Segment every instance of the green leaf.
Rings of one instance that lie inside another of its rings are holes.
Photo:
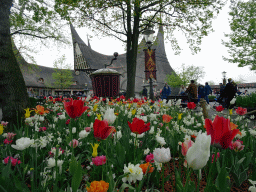
[[[225,167],[222,167],[219,174],[218,175],[216,179],[216,182],[215,183],[219,190],[223,192],[227,191],[228,192],[229,190],[229,177],[228,172],[227,172]]]
[[[125,189],[126,188],[128,187],[129,189],[134,190],[136,189],[130,185],[126,183],[123,183],[121,186],[119,191],[123,192]]]
[[[71,187],[72,187],[72,191],[77,191],[77,190],[79,187],[82,180],[82,170],[81,163],[79,160],[76,164],[76,167],[75,172],[72,178]]]
[[[125,159],[125,150],[123,146],[122,146],[120,142],[117,142],[116,148],[117,152],[118,156],[117,154],[117,158],[119,165],[119,166],[123,168]]]

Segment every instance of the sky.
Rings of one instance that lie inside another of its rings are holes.
[[[247,83],[256,82],[256,76],[255,72],[251,71],[249,67],[245,67],[241,68],[236,65],[238,64],[229,63],[223,60],[222,56],[228,57],[228,50],[225,46],[221,44],[221,40],[229,40],[224,37],[224,33],[230,33],[230,28],[228,19],[229,3],[220,12],[220,13],[214,21],[213,19],[213,26],[214,32],[203,38],[201,46],[200,45],[201,50],[198,54],[192,55],[186,40],[185,36],[180,33],[176,33],[178,41],[182,50],[180,55],[175,55],[171,47],[171,43],[165,41],[166,54],[171,67],[178,72],[183,62],[185,66],[192,65],[202,67],[205,72],[205,77],[198,82],[202,83],[212,80],[215,84],[219,84],[223,80],[222,72],[226,70],[226,77],[236,80],[243,79]],[[53,67],[53,62],[63,55],[66,57],[66,63],[73,67],[74,61],[73,48],[71,43],[69,46],[57,46],[49,44],[48,47],[39,46],[37,41],[35,41],[32,47],[36,47],[38,49],[38,53],[33,55],[37,64],[42,66]],[[93,37],[90,40],[90,44],[93,50],[106,55],[113,55],[114,51],[120,54],[125,53],[123,43],[116,39],[108,37],[101,38]],[[87,35],[93,35],[92,32],[85,28],[76,28],[77,31],[82,40],[87,44]],[[67,36],[69,36],[71,42],[71,34],[69,26],[66,29]],[[157,35],[158,29],[155,29],[155,35]]]

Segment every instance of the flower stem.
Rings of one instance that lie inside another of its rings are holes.
[[[164,192],[164,165],[163,163],[162,172],[162,192]]]

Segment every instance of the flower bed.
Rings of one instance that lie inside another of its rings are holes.
[[[129,191],[236,191],[241,190],[246,191],[253,189],[253,184],[256,179],[255,149],[256,145],[255,141],[256,131],[253,127],[248,127],[250,120],[244,118],[244,109],[237,110],[238,116],[228,118],[228,113],[224,118],[217,115],[212,119],[204,119],[202,112],[194,111],[195,107],[194,103],[188,103],[188,108],[180,108],[180,101],[175,102],[171,100],[167,103],[163,101],[152,102],[142,99],[125,100],[121,97],[114,100],[94,98],[65,99],[48,97],[44,106],[39,105],[32,109],[26,109],[24,116],[24,126],[16,129],[12,132],[8,131],[8,122],[2,122],[0,126],[0,140],[1,144],[0,153],[2,160],[0,167],[0,188],[6,191],[72,191]],[[218,114],[222,111],[218,108]]]

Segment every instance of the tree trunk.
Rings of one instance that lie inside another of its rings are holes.
[[[137,56],[138,47],[139,31],[139,17],[140,13],[139,8],[140,4],[136,4],[135,7],[135,15],[134,19],[133,32],[131,32],[131,30],[130,26],[128,26],[127,41],[127,52],[126,56],[127,68],[127,83],[126,98],[134,97],[135,95],[135,78],[136,74]],[[127,18],[131,17],[131,16],[130,9],[127,15]],[[128,18],[127,23],[128,23],[132,20]]]
[[[21,122],[21,117],[24,112],[24,108],[26,108],[28,104],[29,100],[28,95],[23,77],[21,71],[14,54],[12,47],[10,32],[10,24],[9,20],[11,5],[12,7],[13,0],[1,0],[0,13],[0,94],[0,106],[3,112],[3,120],[9,122],[10,126],[14,125],[17,127]]]

